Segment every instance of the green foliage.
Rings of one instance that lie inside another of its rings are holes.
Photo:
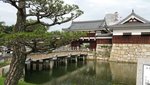
[[[51,26],[57,24],[59,24],[67,22],[76,18],[82,14],[83,14],[83,11],[79,10],[79,7],[77,5],[73,5],[65,4],[63,0],[32,0],[28,1],[26,5],[28,5],[33,6],[29,8],[29,14],[32,16],[38,16],[37,13],[39,13],[39,17],[44,18],[51,19],[53,22],[50,24],[48,25]],[[67,15],[69,16],[66,16]]]
[[[101,48],[109,48],[109,46],[101,46]]]
[[[61,46],[66,45],[70,43],[75,40],[79,39],[80,37],[85,35],[85,33],[81,32],[61,32],[57,31],[53,32],[48,32],[42,29],[37,29],[32,32],[21,32],[9,34],[3,33],[0,34],[0,40],[3,40],[3,44],[1,41],[1,45],[8,45],[13,44],[13,42],[17,41],[21,43],[30,48],[38,48],[36,47],[34,47],[33,43],[30,43],[34,41],[36,43],[39,49],[42,48],[48,48],[44,50],[52,49],[51,48],[55,49]]]
[[[44,51],[48,51],[52,49],[55,49],[61,46],[66,45],[70,43],[75,40],[79,39],[80,37],[85,35],[87,33],[81,32],[63,32],[57,31],[51,32],[47,32],[48,29],[49,28],[40,24],[38,24],[31,26],[27,27],[27,30],[25,32],[21,32],[13,33],[12,29],[13,29],[14,26],[7,26],[7,29],[6,26],[0,25],[6,29],[4,29],[1,31],[0,32],[0,41],[1,39],[0,45],[6,45],[4,46],[10,45],[8,46],[14,45],[12,44],[16,42],[16,41],[19,42],[32,49],[36,52],[42,51],[44,48]],[[35,22],[34,20],[29,20],[26,22],[30,23]]]
[[[50,31],[49,36],[47,40],[47,41],[50,47],[54,49],[64,45],[70,44],[71,42],[78,39],[82,36],[84,36],[84,33],[82,32],[64,32],[54,31],[56,32],[51,32]]]
[[[3,61],[5,62],[0,62],[0,68],[4,66],[9,65],[11,63],[8,61]]]
[[[37,50],[40,48],[44,48],[44,50],[48,48],[52,48],[54,49],[59,47],[63,45],[69,44],[70,42],[79,38],[84,33],[78,32],[52,32],[48,33],[47,31],[49,26],[54,26],[52,25],[60,24],[73,20],[83,14],[83,10],[82,12],[77,5],[71,4],[73,5],[65,4],[63,0],[23,0],[19,0],[19,2],[15,0],[11,2],[8,1],[10,0],[0,0],[6,3],[8,3],[15,7],[17,9],[17,13],[24,13],[22,14],[17,14],[17,21],[15,25],[16,26],[8,26],[0,32],[0,40],[3,42],[0,42],[0,45],[5,45],[14,46],[15,43],[21,44],[35,50]],[[48,19],[49,21],[48,23],[44,22],[43,19]],[[31,20],[31,17],[35,17],[34,20]]]
[[[4,26],[4,22],[0,22],[0,32],[3,31]]]
[[[34,24],[36,25],[28,26],[25,30],[26,32],[30,32],[37,31],[41,32],[42,31],[47,31],[48,29],[48,27],[46,26],[44,26],[40,24]],[[27,21],[28,24],[36,22],[35,20],[30,19],[28,20]]]
[[[0,32],[9,33],[11,33],[14,26],[13,25],[11,26],[7,26],[6,27],[5,22],[0,22]]]
[[[14,25],[10,26],[4,26],[4,31],[3,29],[4,33],[12,33],[14,26]]]
[[[19,84],[17,85],[37,85],[35,84],[27,83],[23,81],[19,81]],[[6,79],[0,76],[0,85],[4,85],[4,81]]]

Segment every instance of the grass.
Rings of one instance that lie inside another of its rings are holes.
[[[35,84],[27,83],[23,81],[19,81],[19,84],[17,85],[37,85]],[[0,78],[0,85],[4,85],[4,82],[5,78],[1,77]]]
[[[9,65],[11,63],[8,61],[3,61],[5,62],[0,62],[0,68],[4,66]]]
[[[27,82],[20,80],[18,85],[37,85],[35,84],[27,83]],[[4,62],[0,62],[0,68],[10,64],[10,61],[6,61]],[[4,82],[5,78],[3,78],[0,74],[0,85],[4,85]]]

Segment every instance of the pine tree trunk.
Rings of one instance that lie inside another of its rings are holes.
[[[18,85],[18,82],[22,75],[23,74],[23,70],[25,66],[25,62],[27,54],[24,53],[26,52],[25,45],[18,43],[22,41],[20,39],[16,39],[16,40],[12,42],[13,54],[12,60],[10,66],[9,72],[6,79],[4,83],[4,85]],[[18,0],[18,4],[19,8],[17,12],[17,19],[14,29],[13,27],[13,32],[15,33],[20,32],[24,32],[25,28],[26,20],[26,16],[25,1],[27,0]]]
[[[25,52],[25,50],[26,50],[24,46],[18,43],[17,42],[15,46],[13,46],[13,57],[10,65],[10,69],[6,79],[4,85],[17,85],[19,80],[23,74],[23,70],[25,66],[25,62],[26,58],[27,55],[21,52]]]

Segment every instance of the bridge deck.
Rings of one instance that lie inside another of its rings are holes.
[[[40,60],[49,58],[53,58],[57,56],[58,57],[62,57],[72,55],[76,55],[83,54],[87,55],[89,53],[87,52],[52,52],[54,53],[44,54],[39,54],[41,53],[37,54],[31,54],[27,57],[29,58],[36,61],[36,60]]]

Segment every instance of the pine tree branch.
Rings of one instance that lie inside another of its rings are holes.
[[[19,10],[19,6],[18,8],[17,3],[19,1],[15,0],[17,1],[13,0],[9,0],[10,4]]]

